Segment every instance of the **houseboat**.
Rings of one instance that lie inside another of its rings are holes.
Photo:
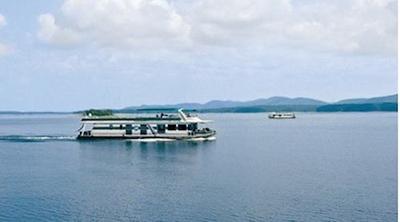
[[[286,113],[278,112],[280,113],[275,112],[273,113],[271,113],[267,116],[271,119],[294,119],[296,118],[295,114],[291,112],[290,113]]]
[[[216,131],[208,128],[200,128],[200,125],[208,123],[209,121],[200,119],[199,117],[185,112],[180,108],[177,113],[171,114],[166,114],[162,113],[154,116],[120,116],[116,115],[106,116],[84,116],[81,120],[81,126],[79,130],[78,139],[90,139],[101,138],[105,139],[109,138],[122,139],[164,139],[173,140],[196,139],[202,139],[206,140],[215,138]]]

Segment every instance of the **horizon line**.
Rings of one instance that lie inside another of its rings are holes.
[[[67,110],[60,111],[38,110],[39,111],[27,110],[0,110],[0,113],[14,112],[17,113],[27,113],[25,114],[34,113],[49,113],[60,114],[65,113],[65,114],[84,111],[90,109],[97,109],[101,110],[108,109],[113,110],[124,109],[129,107],[152,106],[164,106],[182,104],[188,103],[204,105],[205,104],[212,101],[223,101],[242,102],[246,102],[253,101],[261,99],[268,99],[276,97],[295,99],[302,98],[315,100],[323,102],[328,104],[332,104],[340,101],[352,99],[368,99],[377,98],[381,97],[394,96],[398,95],[398,91],[397,93],[380,96],[366,97],[356,97],[341,99],[336,101],[330,102],[325,101],[323,100],[310,97],[304,97],[300,96],[296,97],[283,96],[279,96],[261,97],[253,99],[247,100],[243,100],[221,99],[212,99],[202,103],[200,102],[180,102],[168,104],[151,104],[131,105],[127,105],[123,107],[119,108],[82,108],[73,110],[65,111]]]

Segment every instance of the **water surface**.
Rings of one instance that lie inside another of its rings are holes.
[[[80,141],[75,140],[75,130],[79,128],[79,117],[70,115],[0,115],[0,221],[61,221],[70,220],[133,221],[395,221],[397,217],[397,113],[337,113],[331,114],[299,113],[296,120],[268,120],[265,114],[205,114],[201,116],[215,121],[210,125],[218,131],[217,140],[205,142],[158,142],[144,143],[120,140]]]

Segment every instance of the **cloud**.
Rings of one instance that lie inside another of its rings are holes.
[[[296,47],[311,50],[327,51],[351,53],[395,53],[397,46],[397,2],[386,0],[362,0],[340,1],[299,1],[295,4],[288,0],[274,0],[270,1],[256,0],[248,0],[244,1],[236,0],[228,2],[221,0],[202,0],[195,8],[193,15],[189,17],[192,21],[192,37],[201,43],[218,45],[225,43],[239,45],[249,45],[267,47],[278,45],[285,47]]]
[[[182,18],[166,0],[115,0],[111,1],[101,0],[89,0],[85,1],[73,0],[66,0],[61,8],[62,14],[56,17],[51,14],[44,14],[39,16],[40,29],[38,33],[38,37],[45,42],[64,45],[65,44],[88,43],[98,46],[125,49],[169,46],[184,42],[189,30],[189,26],[184,22]]]
[[[0,28],[4,27],[7,23],[5,18],[1,13],[0,15]]]
[[[397,51],[397,0],[347,0],[329,1],[305,0],[301,1],[279,0],[229,0],[201,0],[197,1],[163,0],[65,0],[58,15],[44,14],[39,16],[40,29],[37,36],[43,41],[52,44],[66,45],[91,44],[97,47],[115,48],[130,51],[141,48],[158,50],[162,49],[175,50],[180,47],[189,48],[194,51],[202,47],[228,47],[237,48],[250,47],[267,50],[271,47],[292,48],[298,48],[308,51],[322,51],[338,53],[385,54],[395,55]]]
[[[80,40],[80,35],[74,31],[70,29],[61,27],[56,24],[54,16],[51,14],[44,14],[40,15],[38,20],[41,28],[38,33],[38,37],[42,40],[49,43],[58,44],[62,45],[75,44],[79,42]]]
[[[317,47],[323,50],[330,50],[342,52],[376,54],[396,54],[397,50],[397,2],[389,0],[354,0],[350,1],[344,1],[316,2],[298,7],[293,15],[297,22],[292,23],[287,30],[286,35],[292,39],[296,39],[297,43],[309,46]]]
[[[201,43],[206,44],[218,45],[220,44],[224,45],[257,43],[270,41],[282,34],[282,26],[290,20],[286,15],[291,13],[292,7],[289,1],[285,0],[273,0],[269,1],[255,0],[249,0],[245,1],[237,0],[233,0],[228,2],[221,0],[203,0],[194,6],[193,12],[190,17],[193,32],[191,34],[192,38]]]
[[[0,42],[0,56],[2,56],[7,54],[11,51],[10,47],[5,44]],[[6,19],[1,13],[0,16],[0,29],[1,29],[5,26],[7,25]]]
[[[8,54],[10,52],[10,48],[6,45],[2,43],[0,43],[0,56],[2,56]]]

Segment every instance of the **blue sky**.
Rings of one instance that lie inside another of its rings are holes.
[[[308,97],[331,101],[352,97],[369,97],[397,93],[397,1],[381,0],[320,1],[306,0],[300,1],[278,0],[233,0],[228,2],[221,0],[201,0],[197,1],[167,0],[58,0],[14,1],[0,0],[0,102],[0,110],[50,110],[57,111],[109,107],[114,108],[144,104],[160,104],[186,102],[204,102],[215,99],[246,100],[273,96]]]

